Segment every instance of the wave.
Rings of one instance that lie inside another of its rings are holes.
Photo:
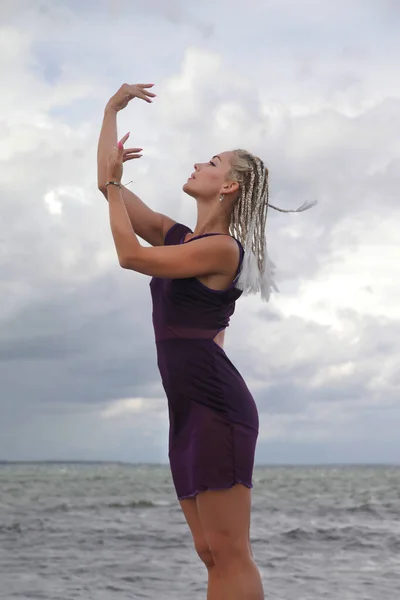
[[[353,506],[349,506],[344,508],[344,511],[352,514],[356,514],[360,513],[367,514],[379,517],[381,516],[377,508],[375,507],[370,503],[367,502],[362,504]]]
[[[5,524],[0,524],[0,533],[8,533],[12,532],[21,533],[22,531],[21,523],[17,522],[12,523],[7,525]]]
[[[316,527],[312,529],[295,528],[282,533],[281,536],[285,539],[293,541],[303,541],[326,542],[340,541],[348,544],[360,546],[374,546],[373,539],[382,543],[382,536],[385,537],[387,535],[381,531],[375,531],[357,526],[346,525],[342,527],[320,528]]]
[[[137,500],[139,501],[134,501],[127,503],[115,503],[100,505],[100,507],[105,508],[121,509],[132,508],[157,508],[160,506],[156,503],[151,501],[145,500]]]
[[[40,512],[50,514],[63,512],[86,511],[90,511],[92,510],[97,511],[106,509],[121,510],[126,510],[146,508],[158,508],[171,505],[169,503],[160,501],[160,502],[155,501],[155,502],[143,499],[127,502],[116,502],[104,503],[100,502],[95,504],[74,504],[65,502],[55,505],[42,508]]]

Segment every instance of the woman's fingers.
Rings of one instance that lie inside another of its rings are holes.
[[[124,109],[133,98],[137,98],[142,99],[149,103],[152,103],[152,98],[157,96],[153,93],[148,90],[155,85],[153,84],[137,84],[133,85],[124,83],[113,97],[109,101],[106,105],[118,111]]]
[[[152,87],[153,87],[154,84],[150,85],[152,86],[141,86],[143,93],[148,96],[152,97],[156,97],[156,95],[155,93],[150,91],[147,89],[145,88]]]
[[[126,150],[125,148],[125,153],[138,153],[142,151],[144,149],[142,148],[127,148]]]
[[[127,90],[131,97],[131,98],[136,97],[146,100],[147,102],[151,102],[149,97],[153,98],[157,95],[149,91],[148,88],[153,87],[154,84],[136,84],[134,85],[128,85]]]
[[[142,92],[139,91],[136,92],[136,97],[140,98],[148,102],[149,103],[153,102],[152,101],[146,94],[143,90]]]
[[[142,157],[142,154],[133,154],[131,155],[124,155],[123,158],[123,162],[129,161],[134,159],[138,159]]]
[[[141,152],[127,152],[129,153],[124,153],[124,158],[134,157],[138,157],[142,156]]]
[[[123,154],[122,159],[124,163],[125,161],[139,158],[143,155],[139,153],[144,149],[142,148],[129,148],[125,149],[124,147],[123,152]],[[130,134],[131,133],[127,133],[126,135],[121,138],[120,143],[124,144],[128,138]]]
[[[119,143],[123,145],[124,145],[128,138],[129,138],[130,134],[130,132],[128,132],[128,133],[124,135],[121,139]]]

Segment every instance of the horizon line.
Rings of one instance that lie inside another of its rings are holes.
[[[70,459],[50,459],[28,460],[6,460],[0,459],[0,465],[18,464],[20,465],[27,464],[96,464],[98,465],[105,464],[141,466],[156,466],[169,467],[168,462],[164,463],[158,462],[150,462],[136,461],[138,462],[119,460],[110,460]],[[364,462],[305,462],[301,463],[284,462],[258,463],[254,465],[254,468],[261,467],[313,467],[334,466],[338,467],[361,466],[400,466],[400,462],[372,462],[366,461]]]

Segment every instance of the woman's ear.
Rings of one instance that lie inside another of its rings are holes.
[[[221,193],[225,195],[228,194],[235,194],[239,189],[239,183],[236,181],[230,181],[225,183],[221,191]]]

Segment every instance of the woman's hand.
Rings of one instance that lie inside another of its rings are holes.
[[[143,148],[134,148],[124,149],[124,143],[128,140],[130,133],[126,133],[118,143],[117,147],[113,148],[108,158],[107,167],[107,180],[120,182],[123,174],[123,163],[129,160],[140,158],[143,155],[139,153]]]
[[[111,98],[108,102],[106,108],[114,110],[117,112],[125,108],[133,98],[139,98],[151,103],[153,98],[157,95],[147,90],[155,85],[153,84],[140,84],[130,85],[125,83],[120,88]]]

